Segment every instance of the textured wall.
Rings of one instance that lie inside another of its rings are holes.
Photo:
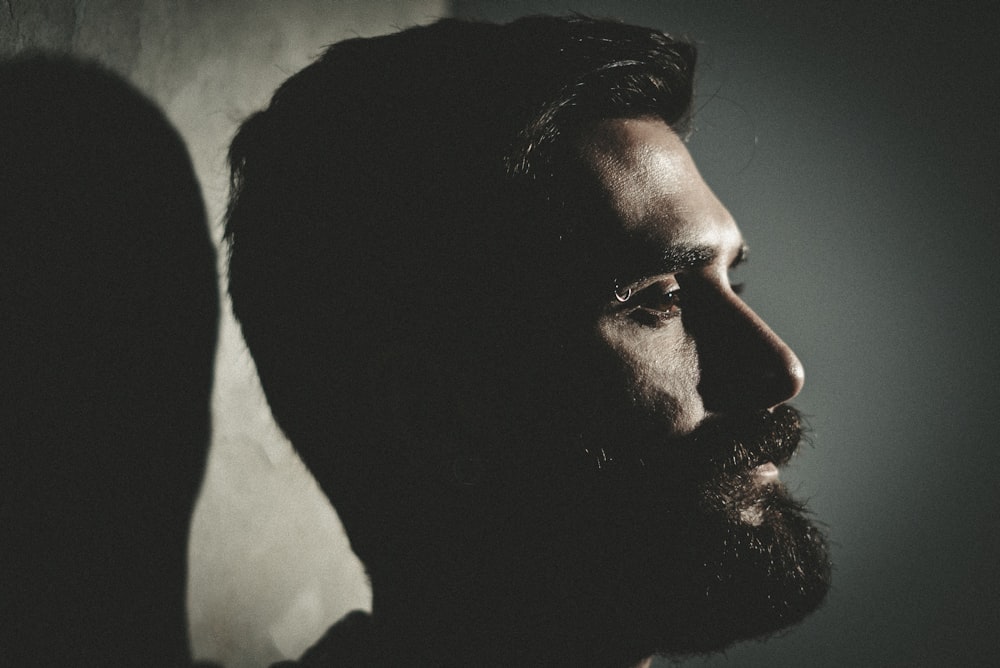
[[[224,303],[214,391],[214,434],[205,485],[192,525],[189,600],[192,640],[197,657],[222,659],[227,666],[255,666],[297,655],[348,610],[370,605],[370,593],[360,565],[351,552],[335,514],[273,422],[237,328]],[[442,0],[420,0],[370,3],[363,0],[214,1],[182,0],[3,0],[0,4],[0,56],[33,47],[70,52],[99,60],[119,72],[158,102],[186,140],[202,186],[215,239],[221,236],[220,221],[228,185],[224,154],[238,121],[267,102],[277,85],[316,56],[327,44],[354,36],[369,36],[444,16],[447,8]]]

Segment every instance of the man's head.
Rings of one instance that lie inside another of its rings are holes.
[[[534,17],[503,26],[446,21],[386,37],[340,43],[280,87],[269,108],[248,120],[232,144],[234,188],[226,231],[231,243],[230,293],[274,414],[338,509],[354,545],[372,575],[376,612],[390,589],[437,595],[445,609],[462,609],[469,627],[517,628],[516,616],[530,614],[540,635],[586,649],[592,659],[709,650],[794,623],[820,602],[828,571],[821,539],[775,482],[773,465],[785,462],[799,442],[798,417],[780,404],[798,393],[803,373],[796,357],[739,298],[727,274],[746,252],[736,224],[700,178],[680,139],[691,101],[694,49],[655,31],[609,22]]]

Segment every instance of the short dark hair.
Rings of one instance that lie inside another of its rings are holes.
[[[343,516],[351,488],[357,490],[374,454],[357,452],[372,413],[358,389],[381,351],[405,339],[419,346],[463,347],[467,342],[441,337],[440,322],[451,322],[484,299],[501,298],[530,263],[512,252],[526,236],[539,237],[547,223],[526,201],[541,196],[562,136],[601,118],[658,116],[677,131],[685,128],[691,102],[695,48],[655,30],[591,18],[534,16],[503,25],[447,20],[382,37],[350,40],[333,45],[317,61],[285,81],[267,108],[248,118],[231,145],[232,188],[226,228],[230,248],[229,292],[274,416],[314,472]],[[466,318],[470,341],[476,338],[474,318]],[[309,434],[326,433],[322,444]]]

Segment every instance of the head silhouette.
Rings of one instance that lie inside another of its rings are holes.
[[[274,414],[340,513],[354,548],[368,568],[374,591],[373,631],[381,658],[461,664],[472,657],[501,665],[628,665],[653,654],[712,650],[789,625],[815,607],[825,592],[826,563],[821,538],[770,475],[796,448],[799,430],[795,411],[781,405],[801,387],[801,367],[791,350],[731,291],[726,270],[741,259],[744,246],[734,222],[698,175],[680,139],[691,103],[694,48],[654,30],[584,18],[530,17],[504,26],[448,20],[385,37],[344,41],[280,86],[268,108],[247,120],[232,143],[233,190],[228,217],[230,294]]]
[[[62,57],[33,55],[0,64],[0,263],[4,321],[0,357],[5,466],[0,491],[3,626],[0,656],[9,665],[184,665],[190,661],[185,619],[185,585],[188,529],[194,501],[202,479],[210,429],[209,408],[218,307],[214,251],[208,235],[201,196],[186,149],[172,126],[152,103],[108,70]]]

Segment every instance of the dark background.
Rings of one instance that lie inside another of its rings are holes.
[[[225,192],[224,150],[236,122],[264,102],[277,84],[334,40],[392,30],[447,15],[503,20],[527,13],[575,11],[619,18],[688,36],[700,45],[698,114],[690,147],[706,179],[735,215],[752,247],[751,262],[737,274],[747,284],[746,299],[800,355],[808,378],[797,405],[810,417],[813,442],[783,476],[828,527],[836,565],[834,590],[822,611],[778,639],[735,647],[726,656],[689,660],[688,666],[972,666],[996,663],[1000,622],[999,448],[992,429],[998,410],[998,287],[993,278],[998,232],[998,11],[991,2],[889,2],[664,0],[640,2],[442,2],[113,0],[1,0],[0,56],[37,45],[99,58],[156,99],[188,140],[216,233]],[[193,528],[190,600],[192,635],[198,655],[249,667],[298,653],[345,610],[368,604],[366,586],[332,513],[267,414],[247,354],[227,313],[222,324],[215,402],[215,435],[206,485]]]

